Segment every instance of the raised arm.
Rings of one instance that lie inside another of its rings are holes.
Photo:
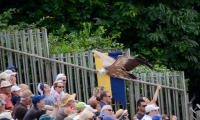
[[[159,91],[161,89],[161,85],[158,84],[157,88],[154,94],[153,98],[149,104],[155,104],[157,100]]]

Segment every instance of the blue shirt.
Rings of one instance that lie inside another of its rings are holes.
[[[105,105],[106,105],[101,99],[100,104],[101,108]]]
[[[55,100],[56,99],[52,96],[49,96],[45,95],[44,102],[45,100],[45,105],[47,105],[54,106]]]
[[[15,96],[13,95],[11,99],[11,100],[14,106],[17,102],[21,101],[20,100],[20,97],[19,96]]]
[[[106,114],[100,113],[99,117],[102,117],[103,120],[116,120],[111,116]]]

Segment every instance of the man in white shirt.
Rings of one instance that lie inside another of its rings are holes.
[[[152,120],[152,118],[156,115],[159,108],[160,107],[156,107],[155,104],[149,104],[151,105],[147,105],[145,109],[145,113],[146,111],[144,118],[143,116],[142,120]]]

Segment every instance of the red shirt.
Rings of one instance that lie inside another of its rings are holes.
[[[11,99],[8,94],[2,92],[2,95],[3,93],[6,97],[5,98],[6,105],[5,103],[5,109],[7,110],[11,110],[9,109],[14,107],[11,101]]]

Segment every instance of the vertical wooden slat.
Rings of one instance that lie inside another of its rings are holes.
[[[184,73],[182,70],[179,74],[180,78],[180,85],[182,90],[183,88],[184,92],[182,92],[181,96],[182,100],[181,98],[182,104],[182,109],[183,111],[182,110],[183,114],[183,119],[185,120],[189,119],[188,112],[187,111],[188,109],[186,101],[187,99],[187,95],[185,85],[185,80]]]
[[[178,92],[175,92],[175,96],[176,100],[175,104],[177,113],[177,117],[180,118],[180,115],[179,108],[180,110],[179,105],[179,97]],[[174,80],[174,84],[175,88],[178,88],[177,84],[178,86],[177,75],[175,71],[174,73],[174,77],[175,75]]]
[[[49,47],[47,46],[49,46],[48,42],[47,33],[47,29],[42,29],[42,39],[44,43],[44,57],[50,58],[48,57],[50,57],[49,52]],[[47,83],[50,85],[52,85],[52,80],[53,82],[52,78],[51,69],[51,65],[49,61],[45,61],[45,70]]]
[[[31,74],[29,75],[33,76],[30,78],[32,78],[33,88],[34,92],[37,92],[37,88],[36,90],[37,86],[37,81],[38,83],[37,75],[38,75],[36,71],[36,66],[35,61],[36,61],[35,57],[30,57],[30,63],[31,67],[30,65],[31,70]],[[33,38],[33,31],[32,30],[28,30],[28,37],[29,47],[29,51],[31,54],[35,54],[35,50],[34,46],[35,46]]]
[[[89,100],[88,91],[88,84],[87,75],[87,71],[82,69],[82,80],[85,85],[84,94],[85,98],[84,96],[85,102],[87,102],[88,98]],[[81,66],[87,67],[86,64],[85,54],[83,51],[80,55],[81,61]]]
[[[67,77],[68,77],[68,83],[69,81],[68,85],[69,93],[74,93],[74,87],[73,83],[74,77],[72,73],[72,67],[70,66],[68,66],[68,69],[69,73]],[[71,56],[69,52],[66,56],[66,59],[68,63],[72,63],[71,60]]]
[[[167,90],[168,89],[164,88],[165,96],[165,101],[167,104],[168,101],[167,94]],[[169,112],[169,108],[168,105],[164,106],[166,107],[166,113],[168,116]],[[164,84],[165,85],[166,85],[166,81],[167,81],[166,77],[166,73],[164,73],[164,82],[163,80]]]
[[[172,91],[173,105],[174,115],[177,115],[176,106],[176,102],[175,91],[173,89]],[[175,72],[172,72],[172,79],[171,84],[172,82],[172,87],[176,88],[175,87],[174,82],[175,76]],[[173,113],[172,112],[172,114],[173,114]]]
[[[51,62],[52,70],[52,72],[53,84],[56,79],[57,73],[57,63],[55,62]],[[52,59],[56,59],[56,57],[54,53],[51,57]]]
[[[130,81],[128,85],[130,86],[128,86],[129,88],[129,93],[130,99],[129,97],[130,107],[130,113],[132,113],[131,116],[132,119],[133,117],[136,113],[135,107],[136,109],[135,101],[137,101],[136,97],[135,99],[133,92],[134,94],[133,86],[133,82]]]
[[[6,62],[4,54],[5,54],[5,51],[3,50],[1,50],[1,55],[0,53],[1,57],[1,63],[2,67],[1,65],[1,69],[3,72],[6,68],[6,66],[5,62]],[[3,36],[4,38],[3,32],[0,32],[0,45],[3,46],[4,46],[4,42],[5,44],[4,40]]]
[[[157,72],[155,76],[156,78],[156,83],[161,85],[159,79],[159,74]],[[158,96],[157,103],[158,101],[158,106],[161,106],[160,91],[159,90]],[[160,113],[162,113],[162,111],[163,110],[159,109]]]
[[[171,90],[167,89],[167,93],[166,97],[168,101],[166,102],[168,103],[167,106],[169,107],[168,111],[169,109],[169,114],[167,115],[172,115],[172,108],[171,104],[172,106],[171,100],[170,91]],[[169,86],[169,73],[168,72],[166,73],[165,74],[166,85]]]
[[[91,88],[90,91],[92,94],[95,87],[95,83],[96,81],[94,76],[94,72],[90,71],[89,71],[90,85]],[[88,52],[88,64],[89,68],[93,68],[94,70],[94,64],[93,57],[93,53],[92,52]],[[91,95],[90,98],[92,95],[91,93]]]
[[[8,32],[5,32],[6,43],[6,47],[9,48],[11,48],[10,37],[10,32],[6,31]],[[7,50],[8,63],[8,65],[13,64],[12,52],[8,51]]]
[[[29,85],[30,88],[30,82],[29,77],[30,79],[29,74],[28,64],[29,66],[28,61],[28,57],[26,55],[22,55],[23,62],[23,66],[24,70],[23,68],[24,74],[25,84],[26,82],[28,86]],[[22,50],[23,52],[27,52],[26,43],[25,31],[23,30],[20,31],[21,44]]]
[[[40,35],[40,30],[38,29],[35,30],[36,36],[36,46],[37,50],[36,48],[37,52],[37,55],[42,56],[43,56],[42,53],[42,49]],[[44,73],[43,60],[42,59],[38,59],[38,63],[39,73],[39,80],[37,81],[42,81],[40,82],[44,83]]]
[[[82,91],[80,91],[79,92],[78,87],[80,87],[80,73],[79,68],[75,68],[74,66],[75,81],[74,79],[75,83],[78,83],[76,84],[75,84],[75,88],[77,95],[78,100],[86,101],[85,98],[83,100],[81,95],[82,93]],[[79,63],[79,59],[81,58],[79,58],[77,53],[74,53],[73,58],[74,64],[78,65]],[[85,87],[84,84],[82,90],[86,88]]]
[[[161,101],[161,105],[159,105],[163,107],[160,107],[161,113],[165,113],[164,104],[164,103],[163,99],[164,101],[163,96],[163,91],[165,90],[161,89],[159,91],[159,97]],[[158,74],[158,79],[161,86],[162,84],[162,74],[160,73],[156,73]]]
[[[21,59],[20,54],[16,53],[14,53],[15,55],[15,60],[16,64],[15,65],[18,69],[18,73],[16,79],[17,77],[17,83],[24,83],[22,79],[21,70],[21,62],[20,57]],[[14,47],[15,50],[19,50],[19,45],[18,36],[18,32],[16,29],[13,33],[13,37]]]

